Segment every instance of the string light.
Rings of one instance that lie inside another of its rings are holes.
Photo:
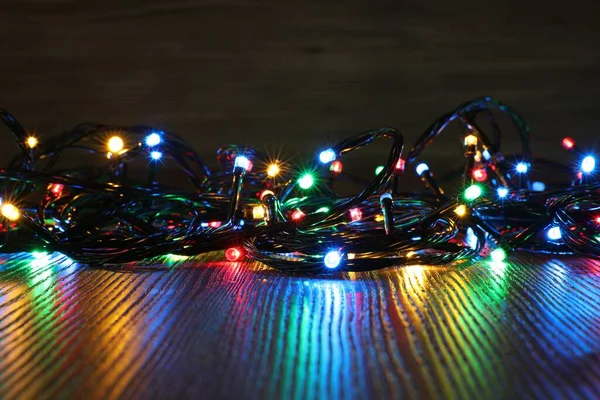
[[[446,264],[479,256],[491,246],[503,245],[489,254],[494,261],[506,258],[506,249],[560,254],[569,252],[600,258],[600,216],[600,179],[591,173],[595,170],[595,155],[580,156],[579,181],[552,184],[551,193],[536,182],[523,184],[524,179],[516,179],[506,160],[521,157],[520,173],[526,173],[531,161],[529,130],[522,118],[507,106],[488,98],[480,98],[462,105],[433,123],[411,147],[406,144],[400,132],[389,127],[370,131],[346,139],[325,151],[296,177],[294,166],[284,169],[256,149],[231,144],[216,151],[220,169],[213,169],[178,136],[137,126],[128,128],[91,124],[78,127],[48,141],[48,145],[32,151],[20,141],[21,156],[1,173],[11,202],[0,205],[1,216],[16,223],[3,223],[0,244],[4,252],[56,250],[82,264],[121,264],[174,254],[182,258],[220,249],[227,260],[251,259],[284,271],[317,274],[342,267],[347,272],[415,264]],[[498,134],[491,141],[484,129],[463,137],[469,157],[461,169],[442,171],[439,181],[449,186],[467,169],[467,180],[477,184],[449,188],[451,195],[444,194],[426,163],[417,163],[424,151],[453,120],[469,128],[479,113],[494,114],[499,110],[510,116],[524,146],[519,156],[496,153]],[[389,140],[390,150],[381,159],[387,161],[368,182],[349,173],[342,175],[341,157],[381,139]],[[67,170],[47,166],[46,160],[60,160],[69,150],[83,147],[97,154],[123,154],[126,140],[139,145],[114,165]],[[154,163],[147,169],[147,178],[128,172],[128,164],[149,157],[156,160],[164,155],[169,155],[169,167],[183,170],[193,188],[185,192],[172,186],[166,173],[158,179]],[[417,193],[399,183],[399,173],[411,164],[428,190]],[[364,186],[355,196],[341,196],[341,180]],[[332,173],[318,180],[314,172],[323,169],[322,160]],[[254,161],[268,167],[256,174],[248,174]],[[497,195],[473,202],[494,190]],[[402,148],[411,149],[404,160]],[[335,242],[337,249],[323,250]],[[383,178],[382,171],[395,171]],[[105,139],[116,131],[121,135]],[[346,255],[337,246],[350,250]],[[510,195],[513,201],[503,201]],[[126,236],[126,241],[114,240]]]
[[[108,140],[107,145],[108,151],[112,153],[118,153],[122,151],[124,147],[124,143],[121,137],[117,136],[113,136]]]

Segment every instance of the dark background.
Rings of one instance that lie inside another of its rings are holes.
[[[377,2],[287,1],[135,1],[3,0],[0,9],[0,44],[2,85],[0,106],[12,112],[27,129],[47,137],[86,121],[128,125],[153,124],[186,137],[211,164],[217,147],[231,143],[248,144],[267,151],[282,150],[289,155],[313,153],[326,144],[373,127],[392,126],[403,130],[409,148],[419,134],[439,115],[474,97],[488,94],[518,109],[532,127],[535,154],[562,158],[559,139],[570,134],[583,144],[592,144],[599,128],[598,97],[600,86],[600,6],[595,2],[453,1],[381,1]],[[444,141],[428,150],[427,156],[439,160],[460,158],[443,143],[457,143],[458,138],[448,134]],[[380,146],[365,150],[362,157],[372,158],[375,165],[384,161]],[[0,154],[3,160],[18,149],[3,139]]]

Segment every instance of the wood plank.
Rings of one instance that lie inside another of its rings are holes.
[[[507,264],[480,263],[462,268],[413,266],[368,273],[342,273],[324,277],[289,276],[253,263],[221,263],[218,253],[196,260],[118,271],[84,268],[57,254],[37,260],[28,255],[2,256],[0,283],[0,398],[80,397],[99,398],[178,398],[184,396],[198,398],[279,398],[452,397],[462,398],[567,397],[592,398],[600,396],[600,318],[600,263],[576,258],[553,259],[515,254]]]

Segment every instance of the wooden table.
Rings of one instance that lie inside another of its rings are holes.
[[[323,277],[289,276],[253,263],[226,263],[219,254],[194,261],[169,260],[162,265],[130,266],[120,271],[84,268],[57,254],[36,258],[22,254],[0,258],[0,398],[76,397],[81,398],[217,398],[362,398],[437,397],[478,398],[550,397],[597,398],[600,394],[600,263],[578,258],[555,259],[513,254],[507,264],[480,263],[461,268],[413,266],[367,273],[346,273]]]

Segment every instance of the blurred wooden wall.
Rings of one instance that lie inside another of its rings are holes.
[[[334,141],[362,130],[382,126],[400,127],[410,144],[434,118],[472,97],[488,93],[518,108],[531,124],[537,141],[533,150],[559,155],[557,139],[565,134],[592,140],[599,130],[600,56],[599,3],[495,1],[339,1],[144,1],[4,0],[0,9],[1,90],[0,106],[12,111],[26,127],[43,135],[55,134],[85,120],[123,124],[156,124],[188,137],[202,154],[212,154],[219,145],[233,142],[300,152],[311,151],[325,140]],[[16,146],[1,146],[0,157],[16,151]],[[444,145],[430,149],[433,156],[444,156]]]

